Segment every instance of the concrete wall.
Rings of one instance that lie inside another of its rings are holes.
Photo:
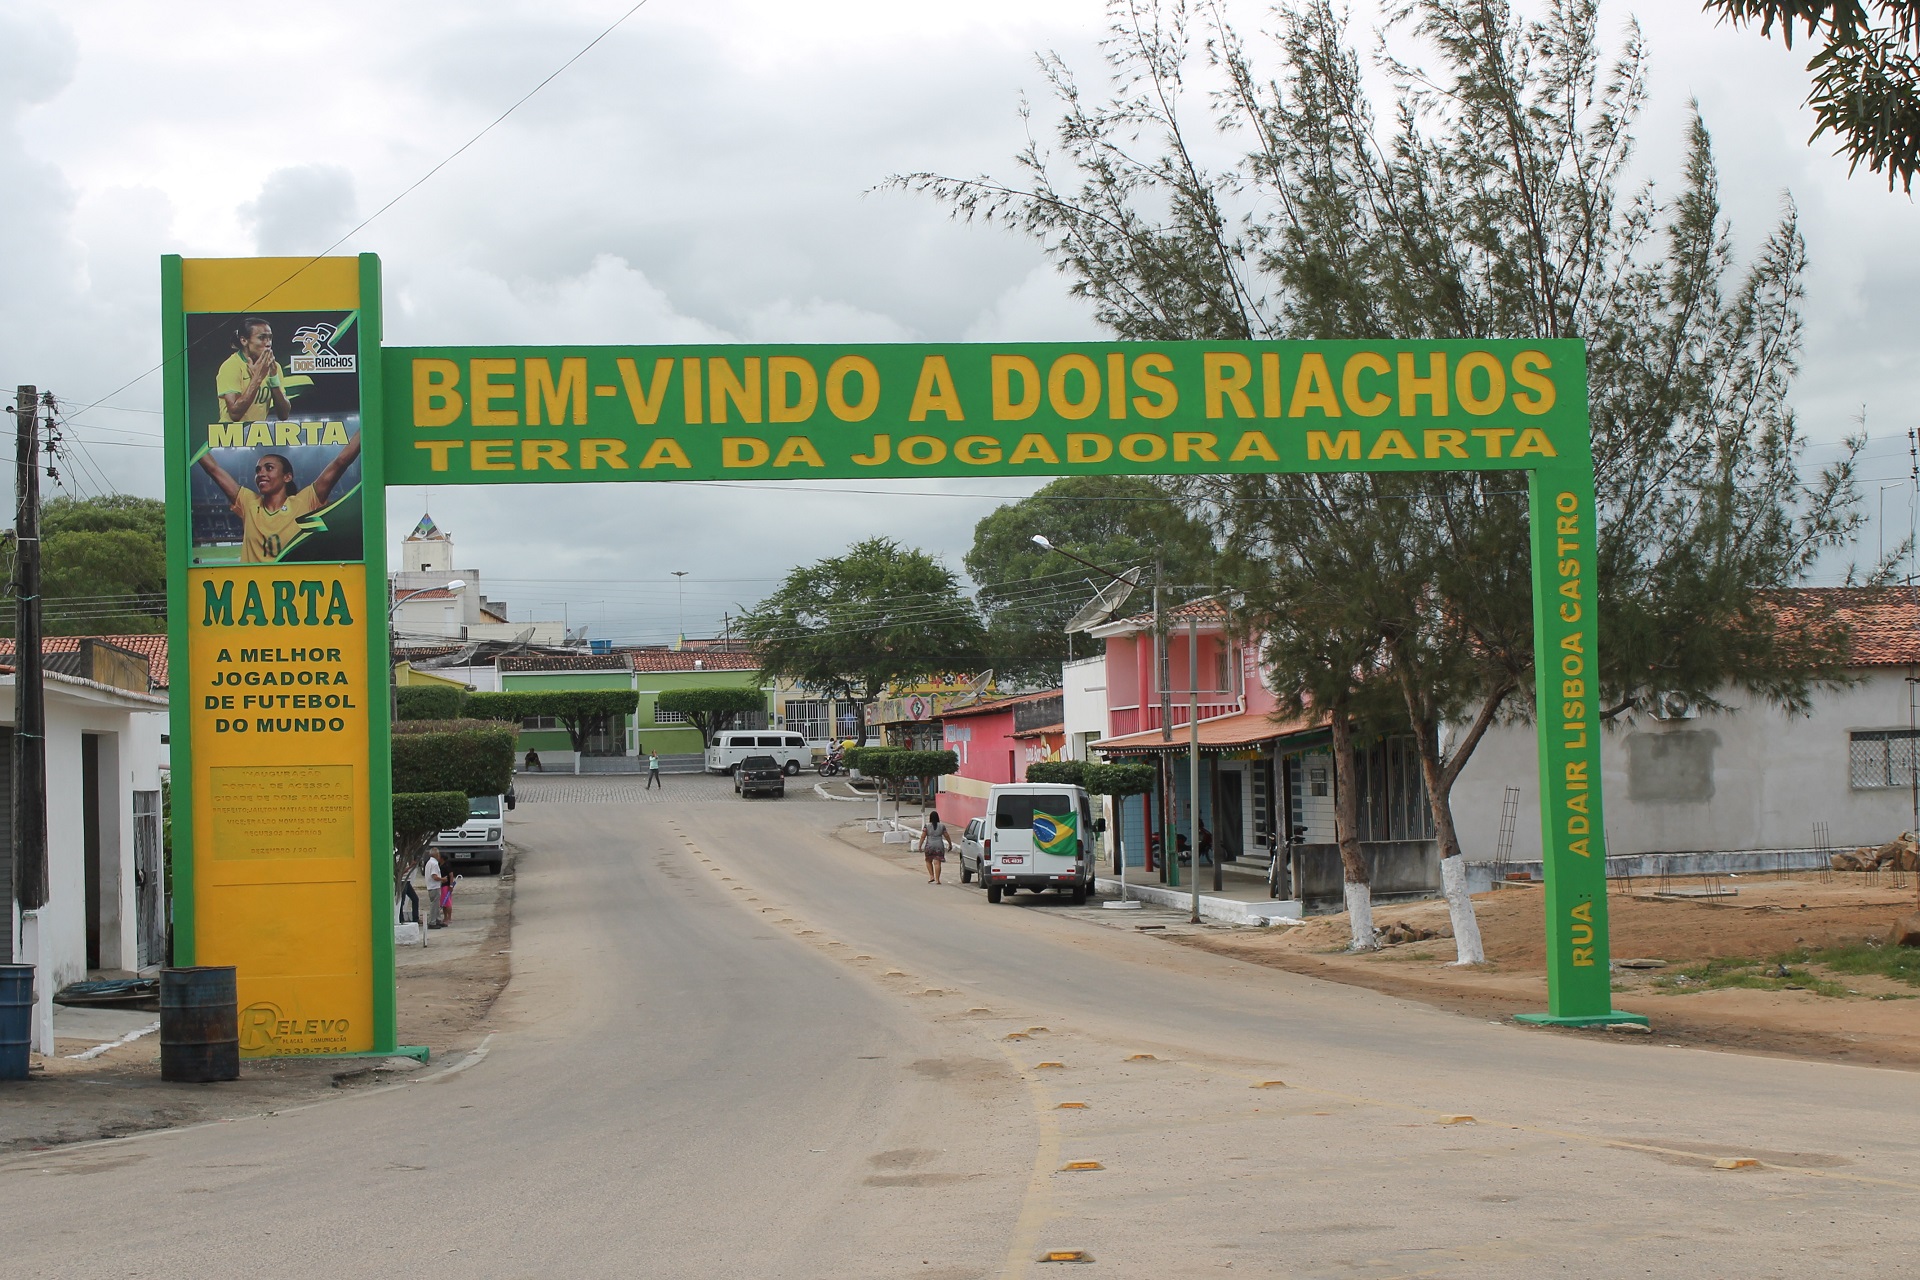
[[[1696,719],[1664,721],[1644,717],[1606,731],[1602,744],[1607,852],[1613,856],[1663,852],[1802,849],[1815,845],[1814,823],[1824,823],[1834,848],[1881,843],[1914,826],[1912,791],[1905,789],[1853,789],[1849,781],[1849,731],[1908,728],[1908,694],[1904,669],[1864,669],[1861,685],[1816,695],[1812,715],[1791,718],[1742,692],[1727,689],[1720,697],[1735,713],[1703,713]],[[1498,726],[1486,736],[1456,783],[1453,808],[1464,854],[1472,861],[1495,858],[1503,791],[1508,785],[1519,788],[1520,804],[1510,860],[1531,861],[1541,858],[1537,749],[1532,725]]]
[[[1074,759],[1087,759],[1083,743],[1108,736],[1107,706],[1107,661],[1104,654],[1063,664],[1062,672],[1063,694],[1063,717],[1067,738],[1066,757]]]
[[[46,698],[49,901],[38,913],[37,997],[50,1019],[50,995],[62,985],[87,979],[89,903],[85,824],[84,737],[95,734],[98,744],[98,873],[93,891],[98,903],[100,968],[132,970],[137,962],[138,935],[133,854],[132,792],[159,789],[167,715],[158,711],[132,711],[114,695],[48,681]],[[0,721],[13,722],[14,689],[10,680],[0,691]],[[41,1048],[41,1021],[36,1019],[36,1048]]]

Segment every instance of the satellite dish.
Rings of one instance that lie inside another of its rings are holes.
[[[1118,608],[1128,599],[1144,570],[1144,566],[1136,566],[1121,574],[1119,579],[1097,589],[1093,598],[1066,623],[1063,629],[1066,633],[1085,632],[1107,621]]]

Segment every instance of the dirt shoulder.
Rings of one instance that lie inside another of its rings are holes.
[[[1649,1016],[1655,1043],[1683,1043],[1757,1053],[1920,1069],[1920,987],[1875,974],[1834,972],[1817,963],[1797,964],[1779,984],[1801,980],[1814,990],[1750,989],[1683,979],[1709,962],[1773,957],[1881,941],[1897,915],[1915,910],[1915,888],[1857,874],[1721,878],[1716,887],[1738,891],[1717,899],[1654,897],[1660,885],[1645,880],[1608,895],[1615,959],[1663,959],[1662,969],[1615,969],[1615,1007]],[[1489,964],[1473,969],[1454,968],[1451,937],[1399,943],[1372,954],[1346,955],[1346,915],[1319,917],[1289,929],[1204,934],[1168,939],[1183,945],[1420,1001],[1472,1016],[1499,1018],[1547,1008],[1542,892],[1536,887],[1503,889],[1474,898]],[[1445,903],[1437,901],[1377,908],[1374,922],[1382,930],[1396,922],[1439,932],[1448,925]],[[1683,880],[1666,888],[1706,889],[1705,881]]]
[[[402,1078],[422,1066],[413,1059],[244,1059],[240,1080],[215,1084],[178,1084],[161,1081],[159,1036],[153,1032],[87,1059],[76,1056],[98,1047],[94,1039],[60,1038],[60,1019],[56,1017],[56,1055],[33,1055],[27,1082],[0,1082],[0,1154],[263,1113],[336,1095],[341,1091]],[[396,959],[400,1043],[428,1046],[433,1067],[450,1062],[485,1038],[487,1016],[509,977],[516,851],[501,876],[465,876],[456,889],[454,922],[446,929],[432,931],[428,947],[399,947]],[[150,1025],[158,1014],[141,1015]]]

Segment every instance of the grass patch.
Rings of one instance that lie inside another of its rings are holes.
[[[1776,958],[1776,962],[1789,965],[1812,964],[1836,973],[1876,975],[1920,988],[1920,949],[1863,942],[1819,949],[1800,948]]]
[[[1717,989],[1804,990],[1827,997],[1844,997],[1849,991],[1840,983],[1818,976],[1803,966],[1809,962],[1803,958],[1796,961],[1803,967],[1797,968],[1784,957],[1765,960],[1730,957],[1697,962],[1655,977],[1651,984],[1654,989],[1672,994],[1684,994]]]
[[[1383,953],[1380,958],[1387,961],[1431,961],[1436,958],[1435,953],[1427,951],[1404,952],[1391,952]]]

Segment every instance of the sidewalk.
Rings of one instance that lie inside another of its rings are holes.
[[[1213,890],[1213,867],[1199,867],[1200,917],[1226,924],[1264,926],[1276,919],[1297,920],[1304,917],[1300,901],[1270,899],[1264,866],[1228,863],[1222,866],[1222,890]],[[1127,868],[1127,898],[1171,909],[1190,909],[1192,898],[1192,867],[1180,867],[1182,882],[1177,888],[1160,883],[1156,874],[1143,868]],[[1096,879],[1096,892],[1102,896],[1119,898],[1121,885],[1119,877],[1103,875]]]

